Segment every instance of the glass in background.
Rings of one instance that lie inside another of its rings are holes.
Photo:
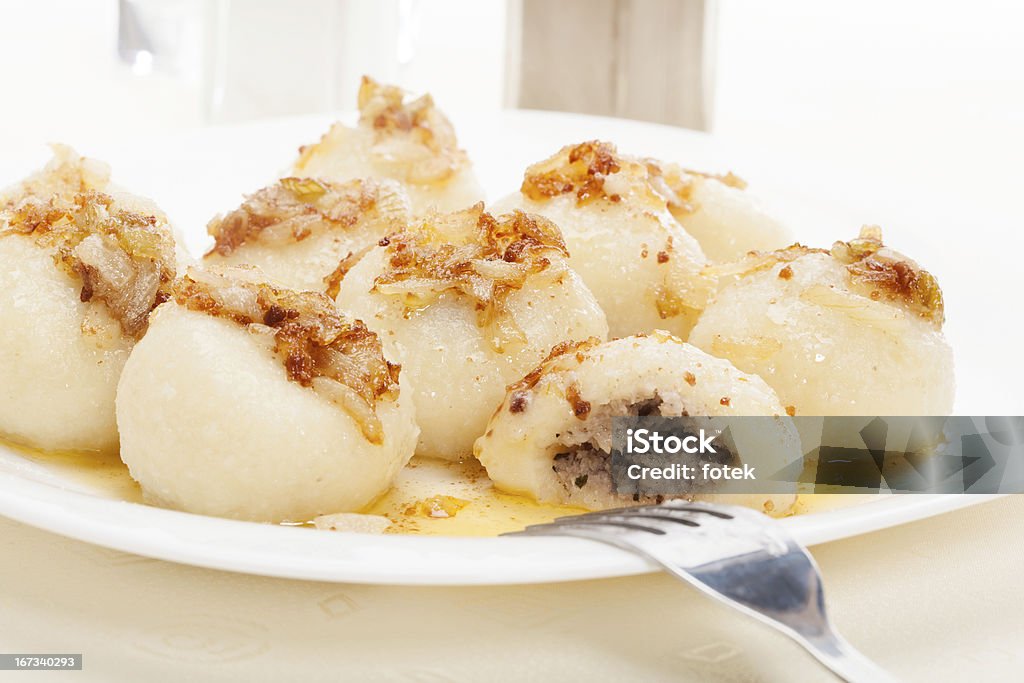
[[[245,0],[120,0],[118,51],[121,58],[138,75],[160,72],[200,83],[204,120],[215,123],[353,109],[359,82],[363,74],[419,92],[430,91],[451,110],[496,110],[503,104],[506,1],[446,0],[426,3],[419,0]]]

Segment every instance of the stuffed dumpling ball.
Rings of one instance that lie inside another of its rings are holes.
[[[109,169],[102,163],[80,156],[68,147],[56,146],[54,159],[41,171],[0,195],[0,325],[4,327],[0,348],[0,436],[43,450],[116,451],[118,440],[113,407],[117,382],[130,350],[146,330],[149,312],[166,298],[176,270],[176,247],[166,216],[149,201],[115,190],[109,182]]]
[[[435,105],[429,94],[411,100],[401,88],[380,84],[364,76],[358,95],[359,121],[354,128],[339,122],[333,125],[319,142],[301,148],[299,157],[292,169],[293,175],[319,177],[340,181],[356,178],[386,178],[400,182],[409,194],[414,212],[419,214],[431,209],[449,211],[468,207],[484,197],[467,154],[459,146],[452,124]]]
[[[520,191],[491,207],[496,213],[517,209],[546,217],[560,227],[569,250],[571,267],[579,273],[606,313],[611,336],[624,336],[663,328],[685,339],[714,288],[714,280],[703,271],[707,261],[697,241],[671,215],[665,198],[655,190],[646,164],[621,154],[608,142],[592,141],[562,148],[556,155],[527,168]]]
[[[789,413],[808,416],[853,415],[948,415],[952,409],[955,390],[953,353],[943,334],[944,308],[941,290],[935,277],[911,259],[883,245],[881,230],[868,226],[856,240],[835,242],[831,250],[811,249],[797,245],[783,250],[751,256],[735,281],[725,286],[708,306],[690,337],[693,344],[714,355],[729,359],[741,370],[758,374],[773,387]]]
[[[494,217],[478,205],[460,212],[430,215],[410,225],[409,229],[384,239],[342,275],[337,302],[341,310],[362,321],[379,335],[386,351],[401,363],[412,384],[421,434],[417,454],[456,460],[471,455],[473,440],[483,432],[488,417],[502,400],[506,385],[517,380],[545,356],[553,345],[568,339],[607,336],[607,325],[600,307],[579,276],[568,266],[565,246],[557,227],[547,220],[519,212]]]
[[[332,301],[322,294],[279,289],[266,283],[257,269],[248,268],[190,269],[175,287],[174,299],[155,309],[149,330],[128,359],[117,392],[117,421],[121,434],[121,456],[149,500],[166,506],[202,514],[261,521],[307,521],[324,514],[359,511],[387,489],[413,452],[417,436],[413,405],[400,368],[384,356],[379,339],[362,324],[339,315]]]
[[[800,457],[798,436],[774,392],[758,377],[741,372],[725,360],[715,358],[665,332],[658,331],[648,336],[635,336],[602,343],[595,339],[556,347],[544,363],[511,387],[473,450],[498,489],[531,497],[539,501],[599,509],[660,502],[667,497],[734,503],[781,515],[795,502],[795,493],[720,493],[699,483],[677,496],[631,494],[617,491],[611,474],[612,418],[626,416],[660,416],[694,420],[694,425],[729,416],[767,416],[772,428],[764,430],[765,422],[745,423],[734,421],[729,425],[737,452],[728,454],[720,447],[718,456],[729,456],[729,464],[739,464],[743,447],[755,449],[761,466],[780,469]]]

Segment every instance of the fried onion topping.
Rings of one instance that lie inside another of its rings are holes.
[[[192,268],[176,283],[174,294],[175,301],[186,308],[233,321],[266,338],[275,355],[283,364],[289,379],[312,389],[339,405],[356,421],[366,439],[375,444],[383,443],[383,427],[376,412],[378,401],[394,401],[398,396],[400,366],[389,362],[384,356],[379,338],[360,321],[350,320],[339,313],[333,302],[322,294],[279,289],[258,280],[258,271],[242,268],[199,270]]]
[[[35,196],[27,196],[15,205],[0,211],[0,237],[6,234],[32,235],[40,246],[53,249],[56,264],[82,283],[80,297],[83,302],[95,300],[102,303],[119,323],[125,335],[138,339],[146,330],[149,313],[167,298],[175,275],[175,259],[174,242],[165,218],[125,208],[110,195],[92,190],[68,196],[55,193],[45,200]]]
[[[881,230],[876,226],[864,226],[861,230],[859,237],[848,242],[838,241],[833,244],[831,255],[845,265],[852,281],[871,288],[869,296],[874,300],[885,299],[902,303],[911,311],[940,327],[944,321],[944,305],[942,292],[935,277],[913,261],[883,245]]]
[[[214,218],[206,228],[216,242],[210,252],[226,256],[245,243],[254,242],[277,245],[298,242],[322,231],[351,229],[366,218],[389,217],[398,224],[408,218],[408,206],[400,189],[392,184],[369,180],[354,180],[341,184],[313,178],[287,177],[248,196],[238,209]]]

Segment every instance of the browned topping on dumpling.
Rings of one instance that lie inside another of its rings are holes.
[[[618,156],[615,146],[610,143],[595,140],[563,148],[559,153],[549,159],[530,166],[526,171],[521,188],[522,194],[530,199],[538,201],[575,191],[578,206],[594,199],[604,198],[617,203],[622,197],[616,193],[606,194],[604,186],[606,177],[621,170],[623,162]]]
[[[404,181],[419,184],[443,183],[470,164],[465,151],[460,149],[451,123],[436,107],[430,94],[409,100],[407,93],[398,87],[381,84],[367,77],[363,77],[358,96],[358,106],[360,111],[359,128],[373,133],[375,145],[372,151],[387,160],[392,172],[404,167]],[[319,145],[308,145],[301,148],[296,168],[302,168],[317,152]],[[329,130],[323,140],[332,136]]]
[[[253,279],[255,272],[237,268],[216,272],[191,269],[175,286],[174,297],[177,303],[189,309],[234,321],[273,340],[273,350],[285,367],[289,379],[312,388],[338,404],[357,421],[366,439],[379,445],[383,438],[383,429],[375,410],[377,402],[395,400],[398,395],[400,366],[386,361],[379,338],[360,321],[351,321],[340,314],[331,300],[322,294],[279,289]]]
[[[568,255],[560,232],[554,224],[543,218],[518,211],[498,217],[485,212],[482,203],[463,211],[447,214],[432,214],[406,230],[389,237],[385,244],[387,263],[386,271],[375,280],[374,289],[382,293],[403,295],[411,306],[423,305],[444,291],[455,291],[473,299],[485,323],[500,311],[504,296],[523,287],[528,277],[546,270],[552,265],[551,257]]]
[[[216,242],[210,251],[226,257],[244,243],[256,241],[269,244],[280,244],[302,241],[318,231],[350,229],[362,219],[373,214],[394,211],[396,221],[407,219],[403,199],[397,195],[397,188],[391,188],[373,180],[355,180],[343,183],[336,183],[318,179],[287,177],[248,196],[241,206],[224,216],[216,216],[206,228]]]
[[[852,281],[872,288],[870,298],[877,300],[883,298],[901,302],[921,317],[931,321],[937,326],[941,326],[944,320],[944,306],[942,293],[937,281],[931,274],[906,257],[883,246],[881,230],[876,226],[864,226],[858,238],[848,242],[836,241],[830,253],[840,262],[845,264]]]
[[[360,111],[360,125],[387,134],[399,132],[411,134],[415,140],[435,151],[449,151],[458,152],[456,136],[450,122],[435,106],[432,97],[428,94],[409,100],[405,91],[395,86],[381,84],[368,77],[363,76],[358,95],[358,107]]]
[[[72,276],[82,281],[81,301],[101,301],[128,336],[139,338],[145,332],[150,311],[169,297],[168,291],[175,274],[175,256],[173,240],[164,217],[142,213],[122,207],[109,195],[96,191],[88,191],[69,196],[54,194],[46,200],[31,195],[0,212],[0,237],[6,234],[32,235],[41,246],[55,249],[55,262]]]
[[[580,392],[580,387],[578,383],[572,382],[566,387],[566,399],[570,405],[576,418],[585,421],[589,415],[592,408],[591,403],[582,399]]]

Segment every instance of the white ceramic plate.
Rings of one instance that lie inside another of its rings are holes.
[[[64,479],[12,451],[0,449],[0,514],[59,534],[127,552],[193,565],[278,577],[343,582],[424,585],[468,585],[534,583],[631,575],[653,571],[655,567],[623,551],[583,540],[559,538],[465,538],[337,533],[220,519],[98,497],[73,480]],[[999,496],[906,494],[885,496],[853,506],[788,518],[782,522],[804,544],[815,544],[877,530],[987,501]]]
[[[77,480],[0,445],[0,514],[70,537],[132,553],[201,566],[272,576],[333,581],[400,584],[490,584],[544,582],[626,575],[652,571],[652,566],[621,551],[579,539],[458,538],[330,533],[204,517],[107,498]],[[840,235],[854,234],[856,223],[834,202],[818,201],[803,178],[793,178],[794,192],[778,185],[778,165],[729,150],[708,136],[662,126],[572,115],[508,111],[496,116],[458,118],[455,125],[492,199],[517,188],[525,166],[552,153],[563,144],[591,138],[614,139],[624,151],[679,160],[695,168],[740,171],[760,193],[771,196],[779,213],[789,220],[801,242],[828,244]],[[156,140],[122,140],[79,144],[81,152],[112,162],[116,182],[155,199],[180,227],[193,254],[203,249],[206,221],[215,213],[237,207],[241,194],[261,187],[289,164],[298,145],[315,140],[330,123],[326,118],[304,118],[203,130]],[[880,529],[982,502],[993,496],[883,496],[854,506],[783,520],[801,542],[814,544]],[[0,162],[0,186],[41,164],[46,154],[41,147],[37,159],[7,158]]]

